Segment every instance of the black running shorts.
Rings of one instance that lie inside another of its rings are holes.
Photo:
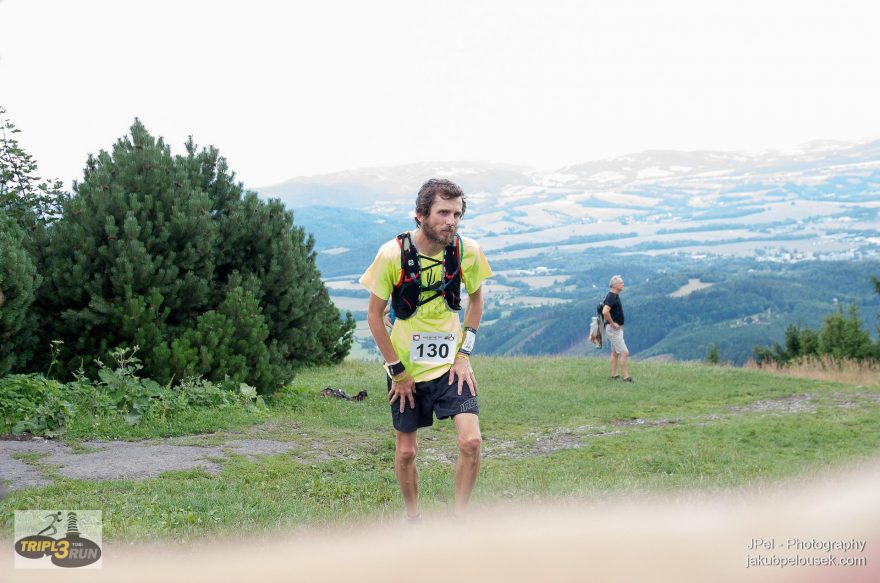
[[[414,398],[415,408],[411,408],[406,398],[404,413],[400,413],[400,405],[398,400],[391,404],[392,419],[394,428],[401,432],[413,432],[420,428],[433,425],[433,417],[434,413],[441,420],[463,413],[469,413],[478,414],[477,397],[471,394],[469,386],[466,381],[462,383],[462,394],[458,396],[458,378],[449,386],[449,370],[443,375],[436,379],[416,383]],[[389,377],[387,385],[390,393],[391,381]]]

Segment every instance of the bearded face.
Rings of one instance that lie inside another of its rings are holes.
[[[437,196],[433,203],[428,216],[419,216],[420,227],[424,235],[430,242],[444,247],[450,244],[454,239],[462,213],[462,198],[447,199]]]

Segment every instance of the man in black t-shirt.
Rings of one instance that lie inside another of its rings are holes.
[[[624,312],[619,296],[625,286],[621,275],[614,275],[610,281],[610,290],[605,299],[602,313],[605,320],[605,326],[606,334],[611,344],[611,379],[616,380],[621,378],[618,372],[618,364],[623,377],[623,382],[633,382],[628,370],[628,360],[629,352],[624,340]]]

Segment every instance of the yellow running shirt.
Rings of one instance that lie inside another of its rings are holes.
[[[428,381],[442,376],[449,368],[463,340],[459,314],[449,309],[443,296],[437,298],[417,308],[416,313],[406,320],[396,318],[391,334],[392,347],[416,382]],[[396,238],[383,245],[379,250],[373,262],[360,279],[360,283],[379,298],[387,301],[400,277],[401,271],[401,250]],[[462,283],[469,294],[479,289],[483,281],[493,275],[482,249],[473,239],[462,237]],[[430,285],[438,281],[442,273],[443,251],[432,257],[437,263],[422,258],[422,285]],[[421,298],[429,297],[436,292],[423,292]]]

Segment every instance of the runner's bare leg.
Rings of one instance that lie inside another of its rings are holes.
[[[478,416],[472,413],[457,414],[453,419],[457,431],[460,454],[456,463],[455,474],[455,485],[454,512],[455,516],[463,516],[477,479],[480,465],[481,436]]]
[[[419,514],[418,490],[419,477],[415,461],[417,449],[417,432],[396,432],[395,471],[405,503],[407,515],[413,518]]]

